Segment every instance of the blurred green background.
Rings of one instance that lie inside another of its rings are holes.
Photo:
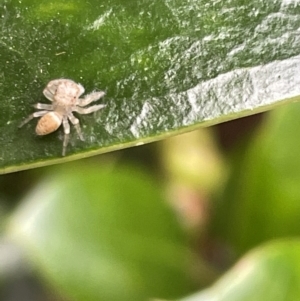
[[[300,184],[300,144],[297,134],[300,124],[300,104],[291,104],[266,113],[237,120],[167,139],[163,141],[78,161],[0,176],[1,203],[0,286],[1,300],[203,300],[300,300],[300,272]],[[197,296],[186,297],[204,289]]]

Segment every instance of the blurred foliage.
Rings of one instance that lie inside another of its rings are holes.
[[[187,271],[191,258],[183,234],[175,217],[160,196],[158,186],[153,179],[142,172],[130,167],[116,168],[110,166],[82,165],[70,165],[52,172],[28,195],[10,223],[9,235],[26,249],[32,261],[36,263],[54,285],[58,286],[61,291],[77,300],[144,300],[147,296],[177,297],[187,292],[191,286]]]
[[[182,300],[183,301],[255,301],[259,300],[286,301],[295,301],[299,300],[300,292],[300,239],[290,240],[286,239],[280,241],[272,242],[265,246],[262,246],[252,252],[239,261],[237,265],[232,269],[210,288],[200,293]]]
[[[300,234],[300,191],[299,187],[300,179],[300,162],[299,158],[300,148],[300,140],[296,138],[300,122],[299,116],[300,112],[300,104],[293,104],[277,110],[272,111],[264,121],[261,127],[257,129],[256,135],[238,148],[230,158],[232,168],[230,180],[220,201],[215,219],[216,226],[215,230],[224,242],[234,247],[234,251],[239,255],[254,246],[268,239]],[[228,217],[223,219],[224,214]]]

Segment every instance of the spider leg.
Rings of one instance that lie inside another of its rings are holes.
[[[39,117],[41,117],[50,112],[48,111],[39,111],[37,112],[36,112],[30,115],[22,122],[21,123],[18,127],[20,128],[24,125],[30,121],[34,118]]]
[[[50,110],[48,111],[53,110],[53,105],[49,104],[37,103],[32,106],[37,109]]]
[[[66,152],[66,150],[69,140],[70,130],[70,126],[68,120],[68,119],[69,118],[65,117],[64,116],[62,124],[63,122],[64,134],[64,138],[63,145],[62,156],[65,156]]]
[[[94,101],[98,100],[99,99],[105,95],[105,92],[101,91],[97,92],[93,92],[87,95],[83,98],[79,98],[77,101],[77,105],[81,107],[83,107],[89,104]]]
[[[97,111],[107,106],[103,104],[100,105],[96,105],[86,108],[76,107],[76,109],[74,111],[78,112],[80,114],[89,114],[93,112]]]
[[[78,134],[78,135],[83,142],[84,140],[84,138],[82,134],[81,128],[79,122],[79,121],[71,112],[70,114],[69,112],[68,117],[74,126]]]

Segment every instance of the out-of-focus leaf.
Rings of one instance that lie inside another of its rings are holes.
[[[210,288],[196,295],[181,300],[184,301],[263,301],[267,300],[278,301],[298,301],[300,294],[300,241],[298,240],[284,240],[267,245],[260,248],[241,259],[238,264]]]
[[[300,139],[298,139],[300,126],[300,104],[294,104],[271,112],[269,116],[253,140],[248,142],[248,149],[238,158],[233,158],[236,162],[227,191],[222,198],[222,202],[215,220],[215,232],[222,240],[232,246],[239,255],[261,242],[277,237],[282,237],[300,234]]]
[[[63,294],[74,300],[92,301],[97,300],[145,300],[150,297],[172,298],[182,296],[188,292],[191,284],[187,272],[190,257],[182,231],[173,213],[160,196],[157,183],[143,173],[131,168],[114,170],[106,167],[76,166],[72,165],[46,179],[25,199],[23,204],[12,218],[8,234],[28,252],[30,258],[44,276]]]
[[[269,109],[281,102],[298,98],[300,91],[299,69],[300,65],[299,48],[300,5],[287,1],[226,1],[172,0],[159,1],[84,0],[59,1],[5,0],[0,3],[0,62],[1,66],[0,79],[0,172],[2,173],[62,162],[161,139],[168,136]],[[79,117],[86,140],[82,143],[73,130],[68,152],[69,158],[61,158],[62,130],[40,139],[34,135],[34,121],[18,131],[18,124],[33,111],[32,104],[47,101],[42,95],[43,86],[55,78],[70,78],[83,84],[87,92],[97,89],[107,90],[107,97],[102,101],[108,105],[105,109],[92,115]]]
[[[26,268],[22,257],[21,250],[3,237],[1,237],[0,242],[0,295],[2,300],[3,298],[2,290],[11,279],[16,279],[19,275],[23,273]]]

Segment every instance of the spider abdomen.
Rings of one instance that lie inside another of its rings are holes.
[[[57,130],[60,125],[61,125],[62,121],[62,116],[58,114],[55,112],[49,112],[41,118],[37,124],[36,129],[36,134],[39,135],[46,135],[51,133]]]

